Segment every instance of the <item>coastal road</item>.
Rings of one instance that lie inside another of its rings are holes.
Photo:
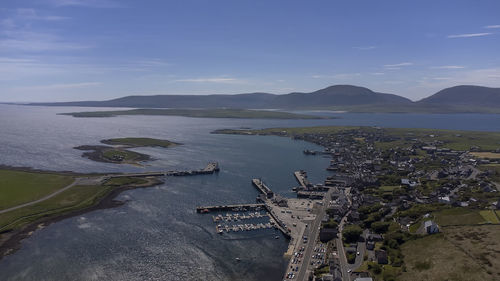
[[[316,218],[309,226],[303,234],[308,236],[308,242],[306,245],[302,245],[305,247],[302,265],[299,269],[298,275],[297,276],[297,280],[301,281],[308,280],[308,274],[307,274],[313,249],[316,244],[316,239],[318,238],[320,225],[323,217],[324,217],[327,206],[329,201],[331,197],[332,190],[328,190],[324,197],[323,202],[316,214]],[[298,238],[302,240],[302,237]]]
[[[0,214],[6,213],[12,211],[29,206],[42,202],[51,198],[71,188],[72,187],[81,183],[89,179],[76,178],[74,182],[69,185],[65,186],[64,188],[60,189],[55,192],[34,201],[29,202],[2,210],[0,210]]]

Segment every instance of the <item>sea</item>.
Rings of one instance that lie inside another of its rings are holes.
[[[336,119],[306,120],[231,119],[164,116],[122,116],[110,118],[75,118],[57,113],[110,109],[104,108],[49,107],[0,104],[0,165],[6,165],[56,171],[71,171],[83,173],[133,172],[201,169],[209,162],[218,161],[221,169],[218,174],[187,177],[167,177],[164,183],[154,187],[131,190],[122,193],[116,198],[127,202],[123,205],[115,208],[97,210],[54,223],[38,231],[23,241],[20,250],[0,260],[0,280],[255,280],[282,280],[288,263],[283,256],[289,242],[275,230],[270,229],[218,235],[211,214],[196,214],[196,206],[241,203],[254,203],[258,193],[251,183],[251,178],[262,178],[276,193],[292,198],[291,188],[297,185],[292,172],[303,169],[307,171],[311,182],[320,184],[330,174],[325,169],[330,161],[327,157],[303,155],[303,149],[322,150],[318,145],[283,137],[210,134],[215,129],[225,129],[340,125],[373,126],[400,128],[428,128],[485,131],[500,131],[500,115],[488,114],[394,114],[340,113],[325,111],[305,111],[299,112],[337,117]],[[137,148],[132,150],[150,155],[152,159],[141,166],[100,163],[81,157],[82,152],[73,148],[80,145],[98,145],[100,140],[120,137],[147,137],[165,139],[183,144],[169,148]]]

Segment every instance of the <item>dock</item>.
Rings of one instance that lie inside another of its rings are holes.
[[[295,170],[294,175],[297,181],[303,189],[308,189],[311,185],[307,179],[307,174],[305,171],[301,170],[300,171],[296,171]]]
[[[268,187],[267,187],[261,179],[257,179],[256,178],[252,179],[253,186],[255,187],[263,194],[265,194],[268,199],[272,198],[274,196],[274,192]]]
[[[206,213],[220,211],[255,211],[262,210],[265,208],[265,204],[231,204],[233,205],[229,205],[207,206],[201,206],[196,208],[197,213]]]

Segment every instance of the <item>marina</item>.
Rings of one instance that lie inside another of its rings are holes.
[[[223,217],[220,213],[218,216],[213,216],[213,221],[215,222],[226,221],[224,222],[237,221],[251,219],[266,217],[270,216],[269,215],[268,213],[262,214],[264,213],[256,212],[252,212],[254,213],[244,214],[238,214],[240,213],[232,214],[228,213],[224,216]]]
[[[270,229],[275,227],[272,223],[268,222],[268,223],[247,224],[229,225],[224,224],[220,224],[216,225],[216,232],[220,234],[232,232],[239,232],[255,230],[264,229]]]

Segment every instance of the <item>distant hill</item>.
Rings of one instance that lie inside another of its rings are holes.
[[[282,95],[277,95],[265,93],[254,93],[230,95],[166,95],[144,96],[131,96],[105,101],[91,101],[71,102],[49,103],[35,103],[31,105],[68,106],[107,107],[162,108],[229,108],[252,109],[275,108],[289,109],[322,108],[326,108],[336,106],[350,106],[354,105],[358,106],[377,105],[412,105],[410,100],[396,95],[379,93],[374,92],[366,88],[348,85],[337,85],[329,87],[310,93],[293,93]]]
[[[374,92],[369,89],[362,87],[347,85],[335,85],[310,93],[290,93],[290,94],[275,96],[274,105],[280,108],[316,108],[334,106],[355,106],[378,105],[411,105],[412,101],[406,98],[391,94],[380,93]]]
[[[435,94],[416,102],[416,104],[423,105],[429,105],[447,107],[473,107],[500,108],[500,88],[493,88],[478,86],[462,85],[441,90]]]
[[[430,113],[500,113],[500,88],[493,88],[465,85],[448,88],[440,91],[435,94],[416,102],[394,94],[379,93],[363,87],[348,85],[336,85],[308,93],[297,92],[281,95],[265,93],[253,93],[229,95],[165,95],[143,96],[130,96],[104,101],[91,101],[48,103],[33,103],[29,105],[66,106],[97,107],[120,107],[141,108],[145,109],[152,108],[190,109],[218,109],[222,108],[237,109],[313,109],[342,110],[352,112],[407,112]]]

